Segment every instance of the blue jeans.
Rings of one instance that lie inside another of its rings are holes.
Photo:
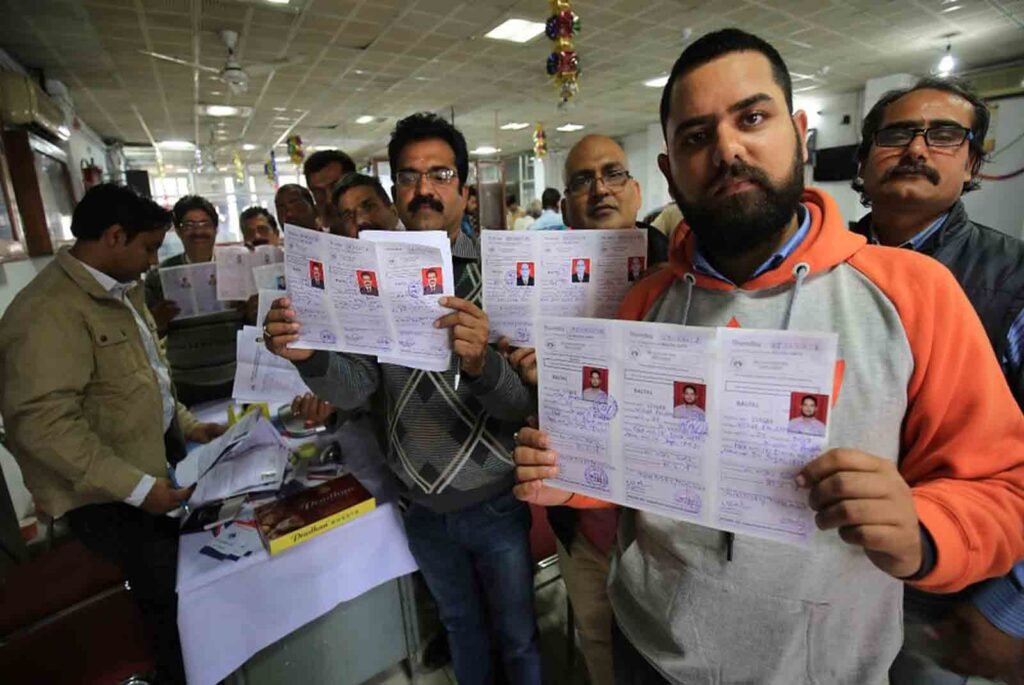
[[[440,618],[447,632],[456,677],[459,685],[490,685],[495,676],[492,653],[500,652],[506,682],[510,685],[539,685],[541,681],[541,662],[533,601],[533,567],[529,544],[531,518],[529,508],[509,492],[469,509],[442,514],[413,503],[405,513],[405,525],[411,551],[438,606]]]

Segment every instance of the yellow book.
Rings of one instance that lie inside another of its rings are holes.
[[[280,499],[260,506],[255,511],[260,534],[271,555],[276,554],[346,523],[375,509],[376,500],[350,473]]]

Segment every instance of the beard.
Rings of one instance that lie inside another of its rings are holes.
[[[713,187],[718,185],[719,179],[746,180],[753,184],[755,188],[730,195],[720,200],[709,198],[702,202],[690,202],[683,200],[683,195],[676,190],[677,202],[686,222],[696,235],[701,249],[713,256],[727,257],[745,254],[777,238],[794,215],[804,190],[804,171],[799,140],[794,154],[789,176],[778,184],[774,184],[763,170],[737,160],[712,183]]]

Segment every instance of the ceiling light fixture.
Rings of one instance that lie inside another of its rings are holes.
[[[556,128],[557,131],[566,132],[573,132],[581,130],[584,128],[584,125],[580,125],[571,123],[567,123],[562,126]]]
[[[245,151],[253,151],[257,149],[257,146],[253,144],[244,144],[241,148]]]
[[[485,146],[479,146],[475,149],[471,151],[472,154],[487,155],[498,153],[502,149],[491,146],[483,145]]]
[[[266,0],[267,3],[277,5],[285,5],[289,4],[290,0]]]
[[[509,18],[486,34],[485,37],[497,40],[502,40],[523,44],[542,34],[545,30],[545,24],[541,22],[535,22],[524,19]]]
[[[375,117],[371,115],[362,115],[355,119],[356,124],[361,124],[363,125],[372,123],[375,121]]]
[[[962,5],[954,5],[952,6],[944,9],[939,13],[948,13],[956,11],[962,9]]]
[[[193,150],[195,147],[193,143],[189,141],[179,140],[165,140],[157,143],[157,147],[164,150],[179,151],[184,151]]]
[[[521,130],[527,128],[529,125],[529,123],[514,122],[509,122],[504,125],[500,126],[500,130]]]
[[[952,73],[956,65],[956,61],[951,52],[951,45],[947,43],[946,53],[940,60],[937,66],[936,71],[937,75],[941,77],[947,77]]]
[[[664,75],[644,81],[644,85],[648,87],[655,88],[662,88],[668,83],[669,75]]]
[[[200,105],[202,112],[209,116],[216,117],[229,117],[238,115],[240,111],[239,107],[224,105]]]

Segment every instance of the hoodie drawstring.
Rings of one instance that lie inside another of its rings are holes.
[[[783,330],[789,330],[798,294],[810,269],[808,263],[802,262],[794,267],[793,272],[795,283],[786,310],[783,325]],[[730,563],[733,559],[733,548],[735,536],[733,532],[725,532],[726,554],[726,561]],[[688,281],[689,288],[684,313],[683,325],[685,325],[693,287],[692,282]],[[688,273],[685,278],[691,279],[692,275]]]
[[[782,330],[789,330],[794,309],[798,294],[810,269],[809,264],[802,262],[796,265],[792,272],[795,278],[795,282],[786,311],[783,323]]]
[[[687,290],[685,302],[683,310],[681,325],[685,326],[687,323],[689,310],[691,304],[694,286],[696,279],[692,273],[687,272],[683,278],[687,285]]]

